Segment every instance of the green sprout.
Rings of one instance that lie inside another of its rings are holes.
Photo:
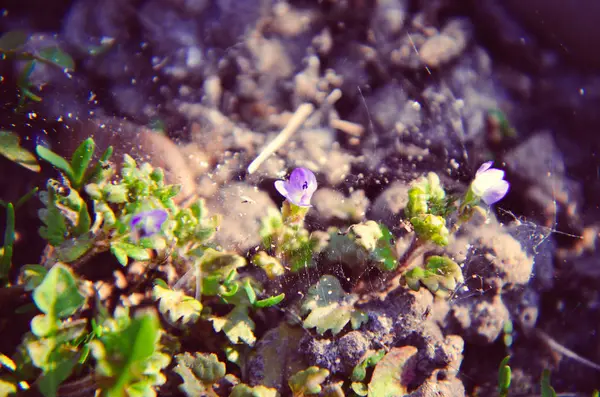
[[[507,397],[509,388],[511,383],[511,369],[508,363],[510,356],[506,356],[502,361],[499,367],[498,376],[498,390],[500,397]]]
[[[424,268],[416,267],[406,272],[404,276],[408,286],[417,292],[422,284],[427,287],[432,293],[442,297],[448,297],[452,291],[456,288],[457,284],[464,282],[461,268],[453,261],[449,257],[433,255],[428,258]]]

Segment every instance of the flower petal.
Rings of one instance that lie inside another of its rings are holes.
[[[277,191],[283,196],[287,198],[289,193],[287,187],[288,183],[282,180],[279,180],[275,181],[274,185]]]
[[[501,200],[507,193],[509,189],[509,182],[502,180],[496,184],[485,191],[482,197],[482,199],[486,204],[491,205]]]
[[[493,162],[494,161],[490,161],[486,162],[481,165],[476,173],[476,175],[478,175],[483,172],[484,172],[490,168],[492,166]]]

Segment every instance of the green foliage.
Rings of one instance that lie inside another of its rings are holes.
[[[360,363],[355,366],[352,372],[351,379],[354,382],[362,382],[366,378],[367,372],[367,368],[375,366],[385,355],[385,349],[381,349],[377,351],[370,351],[364,359],[360,361]]]
[[[42,282],[33,292],[33,298],[36,305],[43,314],[34,317],[31,323],[32,332],[38,337],[42,337],[50,335],[58,330],[60,326],[60,320],[74,314],[85,303],[85,298],[78,289],[77,281],[70,268],[60,264],[57,264],[47,273]]]
[[[407,395],[407,385],[403,383],[407,378],[407,373],[414,370],[414,366],[412,362],[417,353],[417,349],[413,346],[393,347],[376,365],[370,382],[368,386],[368,397],[393,397]]]
[[[45,276],[40,284],[34,289],[33,298],[37,307],[43,314],[38,315],[31,320],[31,333],[24,337],[22,345],[33,365],[43,371],[38,383],[40,391],[46,396],[55,396],[59,385],[70,376],[81,355],[73,345],[73,341],[81,337],[85,332],[85,322],[79,321],[63,321],[77,312],[85,302],[85,298],[79,290],[77,280],[69,268],[61,264],[56,264]]]
[[[274,279],[285,274],[285,269],[277,258],[270,256],[264,251],[260,251],[252,257],[252,263],[257,266],[263,269],[267,275],[270,280]]]
[[[325,369],[322,369],[316,366],[312,366],[304,370],[299,372],[290,377],[288,383],[294,397],[303,397],[303,396],[316,394],[321,392],[323,383],[329,375],[329,371]]]
[[[43,146],[39,145],[36,147],[36,151],[39,157],[46,161],[64,173],[65,176],[69,179],[71,187],[78,190],[82,187],[86,179],[86,172],[95,150],[95,144],[92,138],[85,139],[76,150],[72,157],[71,162],[67,161],[66,159]]]
[[[262,385],[251,387],[247,385],[243,384],[238,384],[233,388],[231,393],[228,397],[275,397],[280,396],[276,389],[268,388]]]
[[[273,209],[269,209],[268,214],[261,222],[260,234],[263,242],[263,248],[268,252],[272,253],[275,258],[286,268],[293,272],[297,272],[315,266],[315,255],[319,253],[324,247],[321,240],[315,236],[310,234],[303,226],[303,222],[293,217],[301,217],[295,212],[286,218],[280,213]],[[286,205],[305,212],[306,208],[288,205]],[[289,218],[294,218],[291,222]]]
[[[6,225],[4,235],[4,240],[2,250],[0,253],[0,281],[8,279],[11,263],[12,262],[13,248],[15,237],[15,210],[12,203],[8,203],[6,207]]]
[[[213,389],[213,385],[225,376],[226,371],[226,367],[224,363],[219,361],[215,354],[199,353],[195,353],[193,356],[188,352],[174,356],[177,362],[174,371],[183,378],[183,383],[178,388],[186,395],[190,397],[203,395],[216,397],[217,395]]]
[[[10,160],[32,171],[36,172],[40,172],[40,167],[34,155],[30,152],[20,146],[20,139],[18,135],[12,132],[0,130],[0,154]]]
[[[456,287],[457,283],[462,283],[464,280],[460,266],[449,258],[444,256],[433,255],[428,258],[425,268],[417,267],[410,270],[404,274],[407,285],[413,290],[418,291],[421,283],[433,293],[442,297],[447,297]]]
[[[237,306],[224,317],[211,317],[213,327],[216,332],[224,332],[230,342],[236,344],[241,343],[245,343],[251,346],[255,344],[256,338],[253,332],[255,328],[255,322],[249,317],[248,308],[249,307],[240,305],[241,306]]]
[[[315,285],[311,286],[303,303],[301,309],[301,315],[307,315],[303,322],[303,327],[307,329],[317,328],[317,332],[322,335],[330,329],[333,335],[339,333],[350,321],[353,329],[357,329],[364,323],[368,321],[368,316],[361,311],[354,308],[354,304],[357,300],[357,296],[347,293],[343,290],[339,281],[336,277],[330,275],[326,275],[321,277]]]
[[[161,280],[155,280],[155,284],[153,288],[153,298],[159,302],[159,310],[166,318],[170,324],[178,326],[187,326],[197,321],[200,315],[202,308],[202,304],[197,300],[187,295],[181,291],[173,290],[169,289],[167,285]]]
[[[368,261],[379,266],[382,270],[389,271],[395,270],[398,264],[398,260],[394,246],[394,237],[385,225],[372,221],[366,221],[368,222],[356,224],[350,227],[346,235],[352,241],[362,250],[367,254]]]
[[[141,395],[155,395],[154,386],[163,384],[166,379],[160,371],[170,363],[170,357],[160,351],[159,337],[160,325],[158,318],[153,312],[146,312],[130,320],[127,312],[121,312],[103,326],[107,328],[100,337],[90,342],[91,353],[96,360],[96,374],[99,384],[105,395],[111,397]]]
[[[550,381],[550,372],[548,369],[544,369],[542,373],[541,382],[541,396],[544,397],[556,397],[557,395],[553,387],[551,386]]]
[[[446,217],[451,210],[450,202],[446,197],[445,191],[441,185],[439,177],[434,173],[430,173],[425,177],[421,177],[414,182],[408,192],[409,198],[405,213],[413,226],[416,234],[422,239],[427,241],[431,241],[441,246],[448,245],[449,232],[446,226]]]
[[[508,392],[511,382],[511,369],[508,363],[510,356],[506,356],[502,361],[499,368],[498,375],[498,389],[500,397],[504,397],[508,396]]]

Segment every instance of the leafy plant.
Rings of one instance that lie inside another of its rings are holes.
[[[226,375],[226,367],[224,363],[219,361],[215,354],[195,353],[193,356],[187,353],[175,355],[177,364],[174,370],[183,379],[183,383],[178,388],[189,397],[202,395],[211,396],[218,396],[212,386]]]
[[[288,383],[294,397],[303,397],[307,395],[317,394],[321,392],[323,383],[329,375],[329,371],[325,369],[322,369],[316,366],[311,366],[305,370],[298,372],[290,377]]]
[[[393,347],[376,365],[370,382],[368,386],[368,397],[390,397],[401,396],[407,394],[407,384],[410,379],[410,374],[414,369],[412,362],[413,357],[417,355],[417,350],[414,346]]]
[[[10,160],[32,171],[36,172],[40,172],[40,167],[35,156],[32,153],[20,146],[20,140],[19,136],[12,132],[8,131],[0,130],[0,154]]]
[[[444,256],[433,255],[428,258],[425,268],[417,267],[412,269],[405,273],[405,279],[409,287],[417,292],[421,284],[425,285],[429,290],[439,296],[446,297],[456,288],[457,283],[462,283],[464,280],[460,266],[449,258]]]
[[[325,275],[314,285],[309,290],[301,308],[301,315],[307,315],[303,322],[303,327],[307,329],[316,328],[319,334],[324,334],[329,329],[334,335],[338,333],[350,322],[353,329],[357,329],[364,323],[368,321],[368,316],[361,311],[354,308],[354,304],[358,298],[357,296],[344,292],[338,279],[333,276]]]
[[[152,312],[146,312],[131,319],[125,309],[116,314],[115,319],[110,319],[103,325],[105,329],[100,337],[90,342],[90,348],[93,356],[97,362],[95,371],[98,383],[105,395],[111,397],[139,395],[155,395],[154,387],[163,384],[166,380],[161,372],[170,362],[170,356],[161,352],[160,340],[160,326],[157,316]]]
[[[500,397],[507,397],[511,381],[511,369],[508,363],[509,359],[510,361],[510,356],[506,356],[502,361],[499,368],[498,377],[498,389]]]

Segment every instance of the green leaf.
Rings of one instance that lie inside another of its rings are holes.
[[[34,290],[33,297],[35,303],[39,310],[45,314],[45,320],[40,319],[44,317],[37,316],[39,322],[44,320],[44,325],[49,324],[56,319],[68,317],[74,314],[85,303],[85,298],[80,292],[78,288],[77,281],[71,269],[61,264],[56,264],[50,270],[40,285]],[[35,334],[38,336],[44,336],[48,334],[42,331],[52,331],[52,325],[49,328],[43,327],[41,334]]]
[[[261,385],[252,387],[244,384],[237,384],[232,390],[229,397],[277,397],[279,394],[276,389],[266,387]]]
[[[253,306],[256,302],[256,294],[248,279],[247,278],[243,284],[243,286],[244,290],[248,298],[249,303]]]
[[[71,167],[73,174],[74,181],[73,182],[73,187],[77,189],[82,186],[82,184],[86,171],[93,156],[95,149],[95,144],[93,138],[89,138],[84,140],[75,151],[71,159]]]
[[[10,268],[12,261],[13,246],[15,238],[15,213],[14,208],[12,203],[8,203],[6,210],[6,224],[4,236],[4,244],[1,257],[0,258],[0,279],[7,279],[9,274]]]
[[[550,381],[550,372],[548,369],[544,369],[542,374],[541,383],[541,393],[542,397],[556,397],[557,395],[553,387],[551,386]]]
[[[163,384],[165,380],[159,371],[169,364],[170,358],[164,354],[158,351],[158,346],[160,326],[159,320],[153,312],[146,312],[132,320],[121,329],[115,329],[105,333],[97,339],[89,343],[93,355],[97,362],[96,372],[99,377],[101,384],[106,396],[122,396],[124,390],[137,395],[138,392],[148,393],[152,392],[152,384]],[[127,317],[123,320],[127,323]]]
[[[48,270],[43,266],[35,264],[29,264],[21,267],[20,272],[20,283],[24,286],[26,291],[31,291],[38,287],[41,284],[48,272]]]
[[[217,396],[212,389],[212,385],[224,377],[226,372],[226,367],[224,363],[219,361],[217,356],[213,354],[202,353],[196,352],[193,357],[190,353],[186,352],[183,354],[179,354],[175,356],[177,364],[173,370],[183,379],[183,384],[179,385],[179,389],[189,397],[204,395],[213,396]]]
[[[255,325],[252,319],[248,315],[248,309],[244,306],[237,306],[229,313],[224,317],[213,317],[210,319],[213,323],[213,327],[217,333],[223,331],[230,341],[235,344],[241,343],[245,343],[251,346],[255,343],[256,338],[253,332]]]
[[[126,203],[128,200],[129,191],[126,185],[120,184],[112,185],[114,184],[109,184],[103,187],[103,194],[107,202],[115,204],[119,204]]]
[[[389,352],[377,363],[373,372],[371,380],[368,386],[368,397],[392,397],[403,396],[408,394],[407,385],[402,382],[410,377],[406,375],[415,370],[413,359],[417,353],[417,348],[409,346],[391,348]]]
[[[113,244],[112,243],[110,250],[117,260],[122,266],[126,266],[128,263],[128,258],[127,254],[123,249],[119,248]]]
[[[26,32],[17,30],[7,32],[0,37],[0,52],[5,51],[12,51],[17,49],[25,44],[30,36]]]
[[[448,257],[433,255],[428,258],[424,269],[420,268],[414,268],[404,274],[405,279],[409,287],[414,290],[418,291],[421,283],[427,287],[431,292],[441,297],[448,297],[452,291],[456,288],[457,284],[464,282],[461,267]]]
[[[285,297],[285,293],[281,293],[281,294],[264,299],[256,301],[254,304],[254,307],[259,308],[266,308],[279,304]]]
[[[358,326],[367,319],[365,315],[356,310],[353,306],[357,299],[356,295],[348,294],[343,290],[339,281],[336,277],[330,275],[326,275],[321,277],[315,285],[311,286],[303,303],[301,309],[301,315],[308,315],[303,322],[304,329],[317,328],[318,333],[322,335],[329,330],[335,335],[340,332],[352,320],[353,314],[355,316],[353,325]]]
[[[221,282],[233,273],[233,276],[237,276],[236,268],[237,269],[246,265],[245,259],[239,255],[233,253],[221,252],[211,248],[207,248],[202,254],[195,264],[195,266],[200,266],[200,272],[203,276],[202,281],[202,295],[215,296],[221,292],[219,288]]]
[[[385,349],[381,349],[376,352],[372,351],[358,364],[354,368],[351,376],[351,380],[355,382],[361,382],[365,379],[366,375],[366,371],[368,367],[374,366],[384,357],[385,353]]]
[[[20,146],[20,140],[19,136],[9,131],[0,130],[0,154],[10,160],[32,171],[37,172],[41,169],[34,155],[30,152]]]
[[[413,227],[415,232],[422,240],[431,241],[440,246],[444,246],[448,245],[449,231],[446,226],[446,220],[441,216],[429,214],[420,214],[409,219]]]
[[[508,363],[509,359],[510,361],[510,356],[506,356],[502,361],[499,368],[498,377],[498,382],[499,394],[504,397],[508,395],[508,390],[510,386],[511,382],[511,369]]]
[[[323,383],[329,375],[329,371],[326,369],[322,369],[316,366],[312,366],[304,370],[299,372],[290,377],[288,381],[289,386],[292,392],[295,397],[302,397],[309,394],[316,394],[321,392]]]
[[[39,52],[39,56],[44,59],[56,65],[65,70],[69,70],[71,71],[75,69],[75,65],[74,61],[71,56],[63,51],[58,47],[50,47],[43,49]]]
[[[268,255],[265,251],[261,251],[253,256],[252,261],[253,264],[263,269],[267,275],[267,277],[271,280],[284,274],[285,274],[285,269],[278,259]]]
[[[202,304],[197,300],[185,294],[184,292],[170,289],[157,283],[153,288],[153,298],[159,302],[159,311],[166,316],[169,322],[174,325],[188,325],[196,322],[200,315],[202,308]]]
[[[129,243],[120,241],[111,243],[111,252],[116,256],[120,263],[124,266],[127,264],[127,260],[122,261],[123,257],[121,256],[124,254],[128,257],[134,260],[139,261],[145,261],[150,260],[150,256],[149,251],[145,249]]]
[[[364,383],[358,382],[352,382],[351,385],[351,389],[359,396],[363,397],[368,395],[368,387]]]
[[[14,361],[7,356],[1,353],[0,354],[0,365],[8,369],[13,372],[16,370],[16,365]]]
[[[41,158],[60,170],[64,172],[68,179],[72,182],[74,181],[74,173],[68,161],[61,156],[48,149],[40,145],[36,145],[36,152],[40,158]]]
[[[17,381],[15,378],[14,380],[9,378],[8,376],[4,377],[5,376],[0,376],[0,395],[3,396],[7,396],[16,395],[17,389]]]
[[[41,392],[47,397],[53,397],[57,396],[58,386],[70,376],[77,363],[77,359],[63,355],[55,351],[49,354],[55,357],[49,358],[49,362],[52,363],[44,372],[39,381],[38,386]]]

